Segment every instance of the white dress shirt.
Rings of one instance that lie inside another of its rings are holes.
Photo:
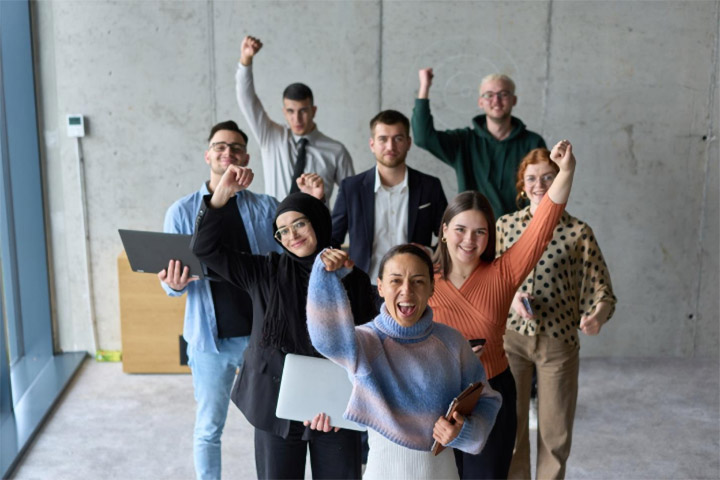
[[[369,272],[371,282],[376,285],[380,262],[389,249],[397,245],[407,243],[408,233],[408,208],[409,196],[407,168],[402,182],[392,187],[382,185],[378,171],[376,166],[375,171],[375,198],[374,231],[372,253]]]
[[[274,122],[268,116],[255,92],[251,65],[246,67],[239,62],[236,77],[236,93],[239,107],[245,118],[252,133],[260,145],[266,193],[282,201],[290,191],[293,180],[293,172],[297,157],[299,136],[296,137],[288,127]],[[306,149],[306,158],[305,173],[316,173],[323,178],[325,190],[325,199],[329,201],[335,185],[340,183],[345,177],[354,175],[354,169],[350,155],[341,143],[322,134],[316,127],[313,131],[303,136],[309,140]]]

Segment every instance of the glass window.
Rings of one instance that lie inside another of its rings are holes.
[[[2,323],[0,337],[0,413],[3,444],[3,453],[0,457],[0,474],[6,479],[18,460],[18,454],[32,439],[43,419],[85,357],[85,352],[55,355],[53,349],[47,254],[40,154],[39,150],[29,1],[0,1],[0,160],[2,171],[0,186],[0,317]]]

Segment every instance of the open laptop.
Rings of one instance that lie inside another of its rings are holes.
[[[147,273],[157,273],[164,269],[166,269],[171,259],[180,260],[183,266],[188,266],[190,270],[190,276],[201,278],[205,277],[201,263],[193,253],[190,248],[191,235],[118,229],[119,233],[132,270],[136,272]]]
[[[329,414],[331,426],[336,427],[365,431],[366,427],[343,418],[353,387],[345,369],[327,359],[291,354],[286,354],[276,412],[278,418],[300,421],[311,420],[319,413]]]

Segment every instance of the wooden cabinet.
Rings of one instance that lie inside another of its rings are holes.
[[[172,297],[167,296],[155,274],[137,273],[131,270],[126,254],[122,252],[118,258],[118,269],[123,371],[127,373],[190,373],[190,368],[180,363],[180,338],[182,334],[186,296]]]

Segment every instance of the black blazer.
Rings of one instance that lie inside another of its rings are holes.
[[[332,214],[333,229],[332,234],[332,245],[339,248],[349,230],[349,255],[359,269],[369,272],[374,234],[374,205],[375,167],[357,175],[345,178],[341,183]],[[409,197],[408,206],[408,241],[431,247],[432,233],[438,233],[447,202],[440,180],[437,178],[407,167]],[[374,283],[376,279],[370,279]]]

